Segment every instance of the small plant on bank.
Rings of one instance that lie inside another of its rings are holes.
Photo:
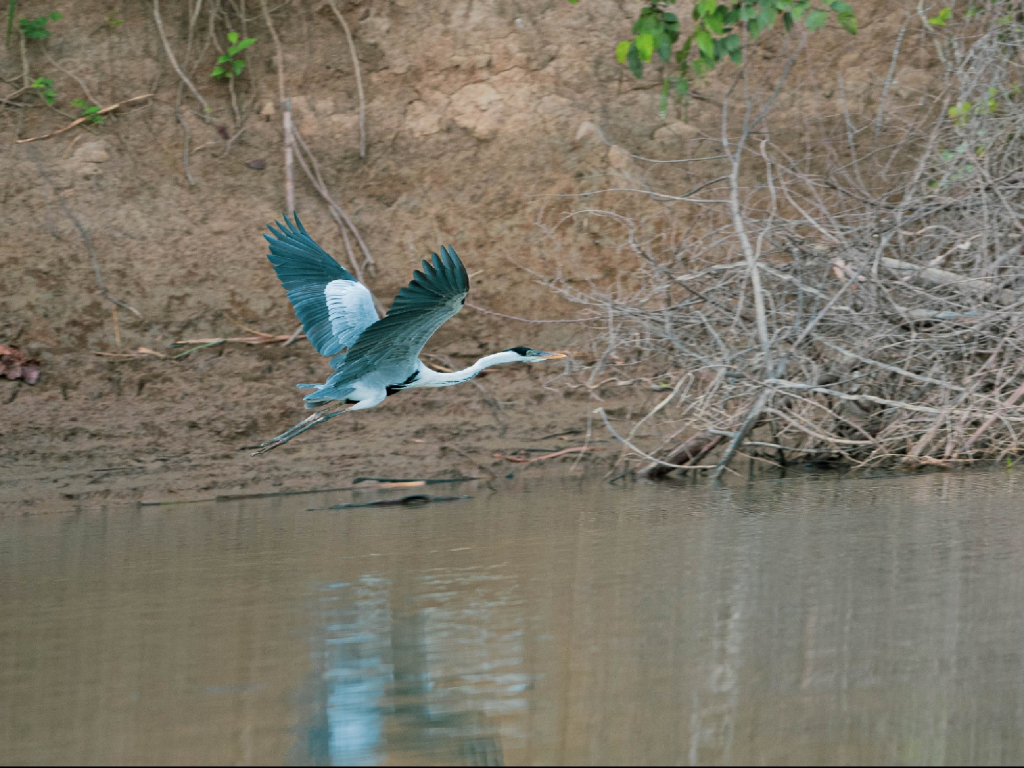
[[[70,103],[80,110],[80,117],[85,117],[87,123],[99,124],[103,122],[103,115],[98,114],[100,107],[89,103],[83,99],[75,99]]]
[[[53,80],[46,77],[39,77],[32,82],[31,88],[35,89],[48,106],[53,104],[56,96],[53,86]]]
[[[62,19],[64,15],[55,11],[43,16],[32,19],[25,18],[19,19],[19,26],[25,38],[28,39],[45,40],[52,34],[47,28],[48,22]]]
[[[230,79],[239,75],[247,64],[246,60],[234,58],[241,52],[256,42],[255,38],[240,39],[239,33],[234,31],[226,33],[229,44],[228,52],[218,57],[217,64],[211,73],[211,78]]]
[[[627,66],[637,79],[642,78],[645,65],[656,66],[655,54],[661,60],[662,82],[660,113],[664,116],[671,93],[680,101],[689,95],[692,80],[711,72],[725,58],[739,65],[743,60],[744,39],[755,40],[781,22],[787,32],[800,22],[811,32],[822,29],[834,15],[840,26],[852,36],[858,32],[858,22],[851,6],[842,0],[695,0],[692,11],[692,25],[688,32],[682,29],[680,17],[669,10],[677,0],[646,0],[632,29],[633,37],[618,43],[614,52],[618,62]],[[568,0],[574,5],[580,0]]]

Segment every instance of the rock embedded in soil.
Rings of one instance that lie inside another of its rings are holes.
[[[82,163],[104,163],[110,159],[107,143],[103,141],[96,141],[87,143],[80,146],[74,151],[73,159]]]

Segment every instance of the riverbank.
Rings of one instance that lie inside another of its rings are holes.
[[[617,456],[616,448],[600,428],[587,441],[587,417],[595,406],[587,390],[551,385],[561,370],[554,366],[506,366],[461,387],[403,393],[370,411],[350,414],[263,456],[250,457],[251,448],[307,415],[294,382],[315,380],[327,363],[303,342],[293,345],[229,346],[199,351],[179,362],[152,357],[106,358],[87,353],[48,356],[39,385],[0,381],[4,416],[0,431],[0,514],[37,513],[121,502],[176,501],[241,493],[261,493],[347,486],[356,477],[488,477],[541,469],[566,471],[580,458],[576,469]],[[585,446],[589,449],[528,463],[522,460]],[[621,394],[622,404],[603,396],[601,404],[613,411],[629,399]]]

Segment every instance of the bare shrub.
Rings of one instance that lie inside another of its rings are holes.
[[[581,196],[568,219],[612,222],[621,231],[620,248],[636,266],[628,280],[610,284],[551,281],[560,294],[603,317],[602,349],[589,373],[591,385],[606,376],[613,359],[636,365],[665,395],[644,417],[616,425],[601,408],[598,415],[649,475],[663,474],[681,466],[710,468],[717,477],[739,452],[777,464],[795,459],[838,460],[854,466],[967,462],[1018,455],[1024,414],[1024,269],[1021,256],[1024,232],[1024,101],[1019,88],[1024,27],[1019,19],[990,12],[937,29],[920,14],[916,31],[932,37],[945,74],[931,101],[907,114],[885,106],[893,72],[883,88],[878,115],[858,116],[845,110],[814,125],[813,151],[793,157],[771,135],[771,114],[786,78],[759,92],[746,68],[723,98],[717,150],[699,159],[710,183],[672,194],[638,180],[632,203],[619,192]],[[661,164],[657,176],[667,188],[665,168],[689,168]]]

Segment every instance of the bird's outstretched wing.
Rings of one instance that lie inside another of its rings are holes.
[[[371,292],[311,239],[295,213],[293,224],[285,215],[283,224],[276,222],[278,228],[268,225],[272,235],[264,235],[271,247],[268,256],[293,306],[307,337],[320,354],[327,356],[335,355],[343,349],[352,346],[366,328],[379,320]]]
[[[342,370],[332,382],[335,386],[355,381],[372,372],[388,369],[406,369],[410,373],[416,369],[418,355],[427,341],[439,327],[461,309],[469,290],[469,279],[465,268],[452,247],[443,247],[440,256],[433,254],[431,260],[422,262],[422,271],[416,271],[411,282],[398,293],[386,316],[367,328],[348,351]]]

